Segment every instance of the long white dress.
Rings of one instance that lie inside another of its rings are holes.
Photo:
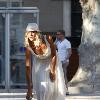
[[[62,66],[60,62],[59,61],[58,57],[57,56],[56,72],[56,78],[55,82],[51,82],[49,75],[50,63],[50,56],[51,52],[49,44],[46,39],[45,39],[47,47],[48,48],[44,55],[40,56],[35,54],[29,46],[29,48],[31,51],[33,55],[33,62],[32,71],[32,75],[33,89],[35,89],[37,97],[37,100],[65,100],[66,89],[64,77]]]

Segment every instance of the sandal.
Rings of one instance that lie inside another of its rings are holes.
[[[32,100],[33,96],[34,95],[29,96],[28,94],[26,97],[27,100]]]

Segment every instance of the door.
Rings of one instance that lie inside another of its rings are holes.
[[[2,83],[1,85],[3,86],[3,81],[4,83],[5,89],[9,90],[14,88],[25,88],[26,84],[25,65],[25,54],[24,39],[24,35],[27,24],[30,23],[34,22],[38,24],[39,13],[38,9],[37,9],[33,7],[29,8],[30,7],[18,8],[13,8],[15,7],[7,9],[2,9],[1,12],[1,19],[3,15],[4,17],[4,22],[2,22],[2,30],[0,30],[2,34],[0,34],[3,38],[0,37],[1,44],[0,45],[2,48],[1,52],[0,53],[0,65],[1,70],[0,71],[3,73],[0,73],[1,74],[0,81]],[[2,45],[5,44],[5,46]]]
[[[4,39],[5,35],[4,32],[5,34],[5,26],[4,28],[5,24],[5,17],[4,19],[3,14],[0,13],[0,88],[4,88],[5,87],[4,82],[5,84],[5,73],[4,75],[5,71],[5,64],[4,66],[5,60],[5,55],[4,50],[5,52],[5,45],[4,47],[5,41],[5,37]]]

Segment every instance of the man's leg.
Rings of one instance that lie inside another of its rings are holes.
[[[65,82],[66,88],[67,89],[66,92],[68,92],[68,88],[67,83],[68,83],[67,76],[67,67],[69,63],[70,62],[65,62],[67,63],[63,63],[62,66],[63,69]]]

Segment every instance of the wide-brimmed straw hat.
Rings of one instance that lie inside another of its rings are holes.
[[[35,23],[28,23],[28,24],[26,28],[27,33],[29,31],[35,31],[39,32],[40,31],[38,25]]]

